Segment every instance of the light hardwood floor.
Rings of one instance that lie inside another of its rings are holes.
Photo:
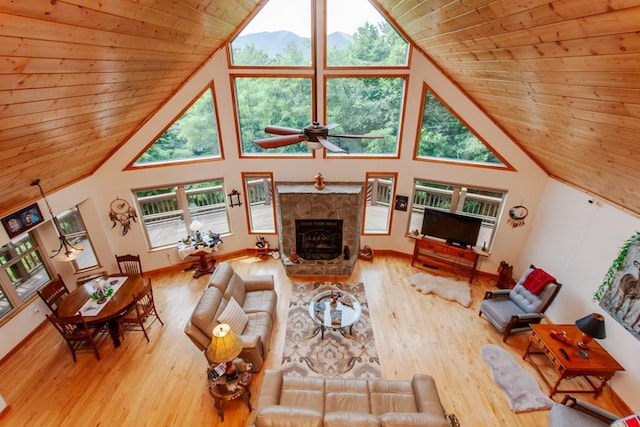
[[[193,280],[192,273],[178,269],[151,274],[157,306],[165,324],[153,323],[148,344],[140,332],[129,332],[120,348],[115,349],[109,339],[100,348],[102,360],[98,361],[91,353],[79,353],[77,364],[73,362],[68,348],[48,322],[0,365],[0,392],[11,407],[0,420],[1,426],[104,426],[245,425],[253,416],[241,401],[225,404],[225,423],[220,423],[206,385],[206,360],[182,331],[210,275]],[[530,333],[513,335],[505,345],[500,336],[485,319],[478,317],[478,307],[485,291],[493,286],[489,278],[477,278],[472,287],[473,304],[470,308],[419,293],[407,284],[411,275],[422,270],[411,267],[408,257],[377,254],[373,262],[359,261],[349,281],[362,281],[365,285],[383,377],[390,379],[409,379],[415,371],[434,375],[445,411],[455,413],[463,426],[511,426],[534,427],[548,425],[548,411],[513,414],[503,393],[492,381],[490,372],[480,356],[480,347],[486,343],[498,344],[506,349],[538,379],[537,373],[521,357]],[[263,261],[248,255],[230,261],[239,274],[274,274],[279,298],[277,320],[266,367],[279,367],[292,279],[287,277],[280,261],[269,258]],[[596,401],[589,397],[584,398],[618,414],[609,386]],[[254,407],[257,402],[262,375],[257,374],[252,383]],[[297,278],[294,280],[311,280],[320,278]],[[540,381],[542,391],[547,391],[546,386]]]

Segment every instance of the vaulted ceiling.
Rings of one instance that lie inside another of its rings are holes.
[[[373,0],[402,33],[429,57],[515,140],[549,175],[640,215],[640,156],[635,152],[640,143],[640,0]],[[0,162],[0,216],[35,201],[40,194],[29,183],[37,176],[49,192],[90,176],[102,163],[208,59],[220,49],[259,4],[261,0],[111,0],[99,2],[88,0],[18,0],[0,2]]]

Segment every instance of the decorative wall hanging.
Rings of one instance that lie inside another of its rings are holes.
[[[525,225],[525,219],[528,215],[528,210],[525,206],[521,205],[513,206],[509,211],[509,216],[508,223],[512,226],[510,227],[516,228]]]
[[[40,211],[37,202],[31,205],[3,218],[2,219],[2,223],[9,237],[12,238],[30,229],[43,222],[43,217]]]
[[[405,196],[397,195],[395,199],[395,210],[403,211],[407,211],[408,205],[408,196]]]
[[[633,236],[624,243],[617,257],[606,274],[602,283],[594,295],[594,299],[598,301],[600,306],[605,310],[636,338],[640,340],[640,232],[637,231]]]
[[[122,227],[122,236],[126,235],[131,228],[131,221],[136,222],[137,215],[135,209],[132,208],[127,201],[122,199],[117,198],[111,202],[110,207],[109,217],[112,222],[112,228],[114,228],[119,221]]]
[[[242,204],[240,200],[240,197],[241,193],[234,189],[228,194],[230,207],[239,206],[243,205]]]

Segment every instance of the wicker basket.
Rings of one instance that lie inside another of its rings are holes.
[[[359,257],[364,260],[370,261],[372,260],[374,256],[374,252],[372,248],[370,246],[366,245],[359,251]]]

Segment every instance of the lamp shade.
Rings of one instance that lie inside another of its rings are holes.
[[[207,359],[212,363],[218,363],[229,362],[239,355],[243,347],[243,341],[233,332],[228,324],[220,324],[215,326],[212,335],[212,341],[206,352]]]
[[[194,220],[189,227],[191,231],[197,231],[201,230],[204,226],[202,223],[196,220]]]
[[[586,335],[592,338],[601,339],[607,338],[606,337],[605,325],[603,316],[597,313],[592,313],[580,319],[575,322],[576,326]]]

